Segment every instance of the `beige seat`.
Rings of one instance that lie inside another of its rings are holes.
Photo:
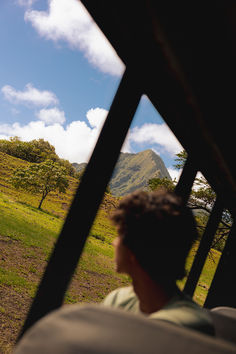
[[[219,306],[221,307],[216,307],[210,310],[210,314],[212,318],[215,330],[215,336],[236,343],[236,308],[229,307],[223,306]]]
[[[72,354],[79,353],[83,354],[94,353],[104,354],[119,353],[151,354],[166,353],[185,354],[189,353],[194,354],[217,354],[236,353],[236,347],[234,344],[184,328],[179,327],[162,321],[152,321],[140,316],[134,315],[121,311],[94,305],[83,306],[75,305],[71,305],[51,313],[35,324],[23,337],[15,349],[15,354],[46,354],[51,353],[62,354]]]

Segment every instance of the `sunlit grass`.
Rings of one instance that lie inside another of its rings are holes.
[[[221,254],[220,252],[213,249],[212,249],[210,254],[208,256],[204,265],[202,273],[200,277],[196,288],[194,294],[193,298],[199,305],[203,306],[209,289],[215,273]],[[200,244],[196,243],[191,250],[187,259],[186,264],[186,269],[188,273],[190,270],[195,256],[199,245]],[[184,288],[184,285],[186,281],[186,277],[182,280],[177,282],[178,286],[182,289]]]
[[[5,195],[1,194],[0,197],[0,211],[1,215],[0,222],[0,234],[15,240],[21,241],[25,246],[32,247],[39,247],[46,250],[48,249],[47,245],[49,240],[57,237],[58,234],[62,225],[62,220],[37,209],[15,201]]]
[[[25,251],[22,258],[37,258],[37,248],[41,250],[45,255],[44,260],[48,260],[50,256],[52,248],[59,234],[66,214],[78,184],[77,180],[70,178],[70,186],[66,194],[61,194],[53,193],[46,198],[41,211],[37,209],[40,198],[40,196],[30,194],[24,191],[18,191],[14,189],[9,182],[9,178],[16,168],[28,165],[29,163],[0,152],[0,211],[1,215],[0,222],[0,235],[19,242],[24,245]],[[114,251],[111,243],[116,235],[116,230],[109,220],[107,212],[101,208],[90,232],[80,263],[81,271],[88,269],[95,272],[103,274],[109,274],[115,277],[113,259]],[[195,300],[202,305],[209,289],[220,255],[218,251],[212,251],[213,257],[208,257],[197,288],[194,295]],[[196,244],[191,251],[187,261],[187,269],[190,269],[197,248]],[[32,266],[29,272],[37,274],[36,269]],[[183,289],[185,279],[177,284]],[[3,283],[8,276],[2,276]],[[128,277],[120,278],[127,282]],[[14,274],[13,270],[9,278]]]
[[[54,242],[58,236],[63,223],[63,219],[23,203],[17,202],[1,192],[0,197],[0,211],[1,215],[0,222],[0,234],[13,240],[19,241],[26,247],[24,257],[37,257],[37,253],[31,247],[40,248],[45,255],[45,259],[49,259]],[[104,210],[100,210],[90,233],[90,236],[86,243],[83,255],[80,261],[80,266],[82,270],[89,269],[94,272],[116,276],[113,260],[114,252],[112,242],[116,235],[116,230],[109,220]],[[205,266],[194,295],[194,299],[201,305],[203,305],[220,257],[220,252],[212,250],[211,256],[208,256]],[[0,279],[0,283],[9,284],[15,284],[18,280],[18,286],[21,282],[18,278],[17,271],[11,271],[8,278],[8,273],[3,273]],[[197,248],[196,244],[191,251],[187,261],[187,269],[190,269]],[[178,283],[179,287],[183,288],[186,278]],[[33,266],[28,272],[37,273]],[[128,282],[128,278],[124,276],[123,280]],[[12,279],[15,273],[16,280]],[[24,280],[21,286],[24,287]]]

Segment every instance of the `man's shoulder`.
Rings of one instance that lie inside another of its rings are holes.
[[[213,326],[212,321],[207,311],[194,302],[190,297],[186,296],[177,297],[172,300],[169,304],[159,311],[152,314],[150,316],[151,319],[156,319],[163,320],[174,323],[181,326],[190,328],[198,330],[205,333],[213,334]]]
[[[138,300],[132,286],[128,286],[124,287],[121,287],[114,290],[106,296],[102,303],[106,306],[110,306],[114,307],[121,308],[128,310],[134,310],[138,309]]]

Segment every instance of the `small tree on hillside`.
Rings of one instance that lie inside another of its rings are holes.
[[[42,204],[45,199],[50,192],[58,190],[60,192],[64,194],[69,185],[67,177],[64,168],[57,163],[51,160],[47,160],[43,162],[31,164],[28,168],[20,168],[16,169],[11,179],[12,184],[16,188],[20,188],[30,192],[34,194],[41,194],[41,199],[39,203],[38,209],[41,209]]]

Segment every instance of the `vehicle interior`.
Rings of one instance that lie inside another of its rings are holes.
[[[26,339],[24,333],[40,319],[52,311],[60,308],[63,302],[64,295],[79,261],[88,235],[117,161],[125,138],[142,95],[146,95],[185,149],[188,156],[175,190],[187,203],[197,172],[201,172],[215,192],[217,197],[185,286],[185,292],[192,297],[196,287],[221,217],[225,209],[229,211],[233,220],[236,216],[236,174],[235,153],[233,146],[235,130],[235,98],[234,88],[236,76],[236,3],[232,0],[181,2],[146,0],[125,2],[101,0],[100,1],[82,0],[84,6],[105,35],[125,65],[125,71],[115,95],[106,120],[71,206],[60,235],[51,256],[19,338],[21,338],[16,353],[40,352],[73,353],[170,353],[174,350],[178,353],[186,351],[208,353],[236,353],[236,232],[234,220],[207,297],[204,306],[211,314],[215,327],[215,338],[165,323],[151,324],[145,319],[94,306],[88,306],[75,312],[73,326],[70,331],[66,329],[69,320],[65,315],[63,329],[55,324],[64,315],[61,311],[53,318],[48,317],[37,326]],[[50,342],[53,350],[48,352],[43,345]],[[55,332],[50,337],[45,334],[50,327]],[[67,344],[71,339],[73,349],[68,349]],[[104,151],[110,151],[105,162]],[[77,215],[81,215],[79,225]],[[95,185],[93,175],[97,176]]]

